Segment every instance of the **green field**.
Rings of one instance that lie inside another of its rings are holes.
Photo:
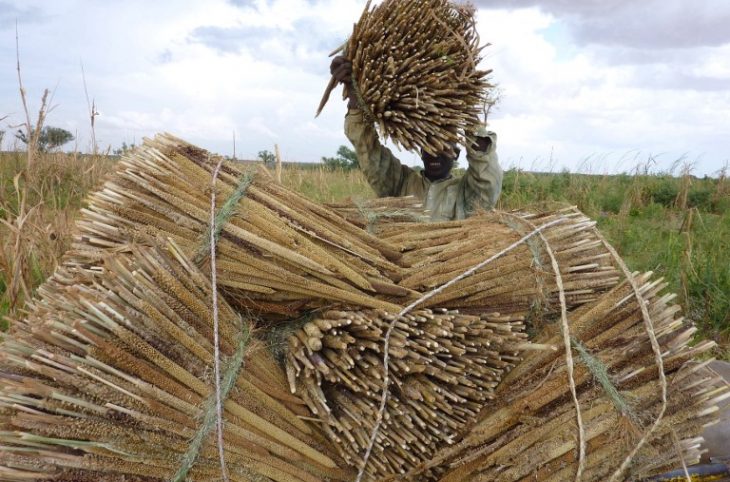
[[[719,357],[730,358],[730,183],[726,177],[698,179],[688,175],[676,177],[661,173],[611,176],[562,173],[535,173],[512,170],[506,172],[499,209],[543,209],[567,204],[574,205],[598,222],[599,227],[625,259],[632,270],[653,271],[665,278],[685,309],[686,317],[697,323],[703,335],[715,339],[720,345]],[[52,271],[69,245],[74,220],[88,193],[101,185],[104,175],[112,170],[115,161],[113,157],[66,154],[45,154],[37,158],[32,169],[26,169],[24,153],[2,153],[0,159],[0,315],[8,318],[3,326],[20,316],[24,302]],[[372,198],[373,194],[359,171],[334,171],[286,167],[281,178],[284,184],[317,201],[332,202],[348,198],[361,199]]]

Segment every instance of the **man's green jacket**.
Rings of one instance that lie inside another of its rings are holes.
[[[413,195],[423,200],[426,208],[430,211],[432,220],[443,220],[464,219],[478,209],[493,209],[500,194],[503,174],[498,162],[496,151],[496,134],[492,132],[479,133],[483,137],[488,137],[492,141],[484,152],[474,150],[471,146],[467,146],[467,154],[468,168],[465,175],[459,178],[450,177],[432,183],[420,172],[400,163],[390,150],[381,144],[374,126],[365,120],[361,110],[351,108],[345,118],[345,132],[355,149],[360,166],[371,186],[380,197]]]

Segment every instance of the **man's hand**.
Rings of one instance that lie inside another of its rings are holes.
[[[350,60],[340,54],[339,56],[334,57],[331,63],[330,68],[331,75],[340,83],[347,85],[351,84],[352,68],[352,64]]]
[[[486,125],[480,122],[478,125],[478,127],[474,133],[474,142],[472,145],[472,149],[479,152],[487,152],[490,147],[492,143],[491,139],[488,135],[488,131]]]
[[[492,143],[491,139],[488,137],[476,137],[474,144],[472,146],[473,149],[480,152],[485,152],[488,150]]]
[[[353,109],[358,108],[358,104],[354,95],[352,95],[352,64],[350,60],[340,54],[332,60],[330,67],[330,72],[337,82],[344,85],[344,96],[349,99],[348,102],[348,108]]]

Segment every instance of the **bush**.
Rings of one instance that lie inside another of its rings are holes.
[[[359,168],[356,152],[346,146],[342,145],[338,149],[336,157],[322,157],[322,161],[328,170],[343,170],[348,171],[354,169]]]
[[[695,207],[702,210],[707,211],[714,211],[712,203],[712,198],[713,192],[709,190],[705,189],[698,189],[696,190],[691,190],[688,194],[688,207]]]
[[[655,185],[649,187],[649,191],[648,193],[651,200],[666,207],[673,207],[676,199],[679,193],[678,185],[670,179],[663,179]]]
[[[46,126],[41,130],[37,140],[37,149],[41,152],[47,152],[74,140],[75,138],[72,133],[64,129],[50,126]],[[15,137],[22,142],[28,145],[29,141],[26,131],[18,130]],[[35,132],[31,130],[31,136],[35,134]]]

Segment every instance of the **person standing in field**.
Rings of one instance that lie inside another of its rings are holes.
[[[369,183],[379,197],[412,195],[422,200],[431,214],[431,219],[436,221],[443,220],[464,219],[480,209],[493,209],[500,195],[503,175],[496,152],[497,135],[483,126],[472,135],[473,143],[466,146],[468,167],[464,176],[457,178],[452,176],[451,171],[459,154],[459,148],[454,145],[449,152],[432,153],[422,150],[420,154],[424,167],[420,172],[400,163],[390,150],[381,144],[373,124],[367,121],[359,107],[351,88],[347,88],[351,81],[352,63],[344,56],[336,56],[330,66],[331,73],[337,81],[345,85],[348,98],[348,112],[345,118],[345,133],[355,149],[359,164]]]

